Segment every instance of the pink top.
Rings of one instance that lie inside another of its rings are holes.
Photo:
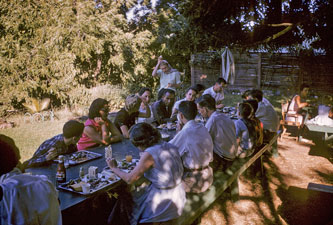
[[[78,150],[85,150],[85,149],[94,147],[100,145],[94,141],[84,133],[83,132],[82,136],[78,142],[77,145]],[[92,119],[88,119],[85,123],[84,125],[93,127],[96,131],[97,132],[101,134],[102,133],[101,128],[101,126]]]

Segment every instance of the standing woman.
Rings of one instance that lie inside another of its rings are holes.
[[[158,94],[158,101],[162,96],[161,91],[164,89],[171,89],[175,91],[176,93],[176,89],[179,88],[181,83],[180,78],[180,74],[178,70],[172,68],[169,63],[160,56],[158,59],[158,62],[153,71],[152,74],[153,77],[158,76],[160,77],[160,86]]]
[[[85,127],[82,136],[78,142],[77,146],[78,150],[84,150],[84,149],[96,147],[100,145],[108,145],[115,142],[121,141],[122,137],[121,134],[114,124],[107,118],[109,111],[108,101],[101,98],[96,98],[92,103],[89,109],[89,113],[88,115],[89,119],[84,123]]]
[[[172,221],[181,215],[185,204],[186,198],[185,192],[182,183],[183,168],[181,159],[177,147],[169,143],[162,141],[160,134],[157,130],[147,123],[140,123],[133,126],[130,132],[130,139],[133,144],[140,149],[143,153],[137,166],[129,173],[124,172],[118,168],[115,159],[106,159],[107,163],[111,170],[128,184],[132,184],[143,176],[152,183],[145,187],[143,191],[133,193],[133,198],[134,204],[132,214],[130,219],[131,224],[152,223],[163,222],[163,224],[173,224]]]

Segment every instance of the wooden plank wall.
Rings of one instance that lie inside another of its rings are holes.
[[[309,84],[314,91],[324,93],[333,94],[333,59],[324,56],[300,57],[284,53],[262,53],[244,52],[232,50],[234,56],[236,73],[236,77],[234,85],[230,85],[229,88],[242,90],[251,88],[272,89],[278,89],[290,93],[296,93],[298,88],[303,82]],[[200,83],[208,87],[214,84],[215,80],[221,75],[221,59],[210,60],[213,53],[199,53],[191,56],[191,84]]]

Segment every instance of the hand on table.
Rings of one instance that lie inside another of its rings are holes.
[[[115,158],[108,158],[106,159],[107,165],[108,165],[110,169],[117,168],[117,160],[116,162]]]
[[[106,122],[100,117],[96,117],[95,120],[95,122],[99,124],[100,125],[102,125]]]
[[[47,161],[52,160],[58,156],[58,153],[56,148],[51,148],[48,152],[46,156],[46,159]]]

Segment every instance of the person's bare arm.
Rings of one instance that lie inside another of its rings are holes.
[[[129,137],[128,127],[126,125],[122,125],[120,128],[123,136],[126,138],[130,138]]]
[[[302,108],[308,106],[308,103],[307,102],[301,103],[301,99],[299,95],[295,97],[295,100],[299,108]]]
[[[152,73],[152,75],[154,78],[157,74],[157,70],[159,69],[160,64],[163,59],[161,55],[158,59],[158,62],[154,69]]]
[[[128,184],[132,184],[138,180],[143,176],[144,172],[148,170],[150,167],[154,166],[154,160],[152,156],[147,152],[144,152],[140,159],[140,160],[137,166],[129,173],[127,173],[118,168],[116,165],[115,159],[106,159],[106,161],[112,172],[113,172],[117,175]]]
[[[122,135],[116,126],[110,121],[109,122],[109,128],[111,135],[112,136],[108,138],[110,138],[110,143],[113,143],[118,142],[122,140]]]
[[[94,129],[94,128],[90,126],[86,126],[84,129],[84,134],[85,134],[91,139],[95,142],[99,144],[107,144],[107,143],[104,139],[103,141],[102,134],[98,132]]]

